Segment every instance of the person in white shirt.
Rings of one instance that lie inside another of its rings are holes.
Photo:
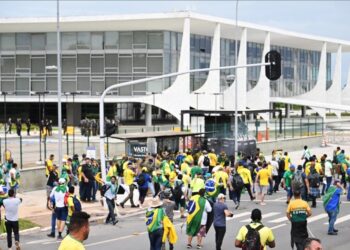
[[[201,226],[197,236],[197,249],[203,248],[201,247],[203,246],[202,244],[203,238],[206,237],[206,228],[208,213],[212,212],[212,208],[207,199],[206,201],[203,213],[202,215]],[[199,192],[199,195],[204,196],[205,192],[205,189],[201,189]]]
[[[5,208],[5,223],[7,235],[7,240],[8,248],[12,250],[12,231],[13,231],[15,239],[15,243],[16,249],[20,249],[19,240],[19,229],[18,214],[18,210],[19,206],[22,201],[21,199],[15,197],[15,191],[11,188],[8,193],[8,198],[3,201],[3,204]]]
[[[324,162],[325,169],[326,185],[326,189],[325,191],[327,192],[332,182],[333,175],[332,173],[333,169],[333,165],[331,161],[332,160],[327,159],[327,155],[325,153],[323,156],[325,159],[325,164]]]
[[[274,183],[273,192],[277,192],[277,191],[280,183],[278,171],[279,167],[279,165],[275,158],[273,157],[271,161],[270,160],[270,164],[272,167],[272,176]]]
[[[57,219],[57,223],[58,235],[57,239],[59,239],[59,240],[63,239],[62,234],[63,231],[65,226],[65,222],[67,218],[68,214],[68,209],[64,201],[66,193],[68,192],[68,188],[65,184],[65,179],[60,177],[59,181],[59,185],[55,187],[52,191],[50,195],[50,200],[54,200],[55,204],[55,212]]]
[[[198,160],[198,166],[200,166],[203,172],[203,176],[204,175],[209,171],[210,163],[210,159],[208,155],[208,152],[205,150],[203,150],[201,155]]]

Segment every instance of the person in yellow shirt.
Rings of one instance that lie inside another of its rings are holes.
[[[85,248],[83,244],[84,241],[88,238],[90,229],[89,226],[89,221],[90,215],[85,212],[74,212],[72,215],[70,223],[69,228],[70,233],[63,239],[58,249],[59,250],[85,250]]]
[[[267,245],[271,248],[275,248],[275,238],[273,233],[271,229],[263,225],[261,222],[262,217],[261,212],[259,209],[253,209],[251,215],[252,222],[248,225],[242,226],[239,231],[236,237],[235,243],[235,247],[239,248],[243,248],[244,247],[246,243],[246,239],[248,231],[248,228],[252,228],[257,230],[259,234],[260,238],[260,246],[265,250]]]
[[[269,172],[267,168],[267,164],[265,162],[262,167],[262,169],[257,172],[256,180],[256,184],[259,186],[259,190],[258,197],[260,197],[261,203],[259,204],[264,205],[266,205],[266,203],[264,203],[264,199],[267,187],[269,186],[269,181],[271,181],[271,178]]]
[[[321,164],[322,163],[316,162],[315,158],[311,157],[313,158],[310,158],[310,161],[306,163],[305,168],[305,173],[307,177],[310,173],[310,169],[313,165],[314,166],[316,171],[319,175],[323,175],[323,172]]]
[[[191,169],[191,163],[187,160],[186,160],[181,164],[180,169],[182,173],[185,173],[186,171],[186,174],[190,175]]]
[[[226,191],[228,180],[229,179],[228,175],[225,171],[223,167],[219,167],[217,173],[216,171],[213,175],[216,185],[217,186],[221,186],[220,192],[226,195]]]
[[[52,153],[49,157],[49,159],[47,159],[45,163],[46,167],[46,177],[50,176],[49,175],[49,172],[54,169],[53,163],[54,159],[54,155]]]
[[[193,164],[194,160],[192,155],[192,151],[188,149],[188,151],[186,153],[185,161],[187,161],[192,164]]]
[[[242,162],[239,162],[239,164],[237,168],[237,172],[241,177],[244,183],[244,186],[247,190],[249,194],[251,200],[254,200],[255,198],[252,193],[251,189],[252,185],[253,184],[250,170],[245,167],[244,167]]]
[[[74,200],[73,202],[74,197],[79,200],[80,203],[80,201],[79,198],[74,195],[75,190],[74,186],[70,186],[68,191],[69,193],[69,197],[68,195],[67,201],[68,215],[66,221],[67,230],[67,234],[69,234],[69,229],[70,221],[72,216],[75,211]]]
[[[285,171],[289,171],[289,167],[291,162],[290,158],[288,154],[288,152],[284,152],[284,169]]]
[[[208,156],[210,160],[209,173],[211,173],[213,168],[217,166],[217,161],[218,161],[216,153],[215,155],[215,150],[213,149],[210,150],[212,151],[208,153]]]
[[[129,186],[129,193],[128,195],[120,204],[121,207],[124,208],[124,205],[130,198],[131,208],[140,207],[135,205],[133,199],[133,195],[135,187],[134,182],[135,172],[134,172],[132,163],[129,162],[128,167],[124,172],[124,181],[125,185]]]
[[[112,176],[118,176],[118,170],[115,162],[111,161],[109,162],[110,166],[110,167],[107,174],[106,179],[109,182]]]

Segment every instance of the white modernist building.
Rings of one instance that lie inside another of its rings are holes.
[[[117,114],[122,121],[145,121],[149,126],[153,117],[164,120],[174,118],[180,119],[180,112],[191,108],[205,110],[234,110],[234,87],[238,84],[238,110],[255,109],[269,109],[273,103],[295,104],[310,107],[323,117],[329,109],[339,115],[343,111],[350,111],[350,85],[341,88],[342,54],[350,51],[350,41],[341,40],[298,33],[239,21],[237,28],[233,20],[187,12],[165,13],[88,17],[61,17],[62,59],[62,88],[66,95],[63,101],[69,123],[75,122],[89,113],[98,113],[99,96],[105,88],[114,84],[168,73],[199,68],[235,65],[235,40],[238,40],[238,64],[244,64],[264,62],[264,55],[271,49],[279,50],[282,57],[282,77],[277,81],[269,81],[265,76],[264,67],[238,69],[233,84],[226,80],[227,76],[233,74],[233,70],[218,71],[181,75],[175,78],[141,84],[137,86],[121,88],[107,96],[105,100],[109,114]],[[7,102],[13,103],[13,112],[20,114],[25,111],[35,117],[38,98],[34,93],[48,92],[45,96],[45,101],[48,108],[55,109],[57,85],[57,71],[47,66],[56,65],[56,23],[54,18],[34,18],[32,19],[0,19],[0,89],[7,94]],[[333,73],[331,69],[332,59],[335,59]]]

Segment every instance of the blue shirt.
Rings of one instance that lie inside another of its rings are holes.
[[[221,202],[216,202],[214,205],[213,209],[214,213],[214,226],[219,227],[226,227],[226,221],[225,210],[228,210],[228,208],[226,204]]]
[[[144,179],[145,181],[143,185],[139,186],[139,188],[143,189],[147,189],[149,184],[152,180],[149,174],[145,173],[142,173],[138,176],[136,178],[136,183],[138,180],[140,175],[142,175],[144,176]]]
[[[328,212],[334,211],[338,209],[339,202],[340,200],[340,196],[342,192],[342,189],[338,188],[336,189],[338,190],[336,190],[331,198],[328,203],[325,209]]]

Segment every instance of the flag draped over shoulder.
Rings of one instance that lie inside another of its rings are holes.
[[[192,236],[196,236],[200,229],[201,221],[206,202],[205,198],[204,198],[199,195],[194,195],[189,202],[187,209],[188,210],[187,223],[186,234]]]
[[[326,210],[327,206],[331,200],[333,196],[337,189],[335,186],[330,186],[326,194],[324,195],[323,200],[323,205]]]

